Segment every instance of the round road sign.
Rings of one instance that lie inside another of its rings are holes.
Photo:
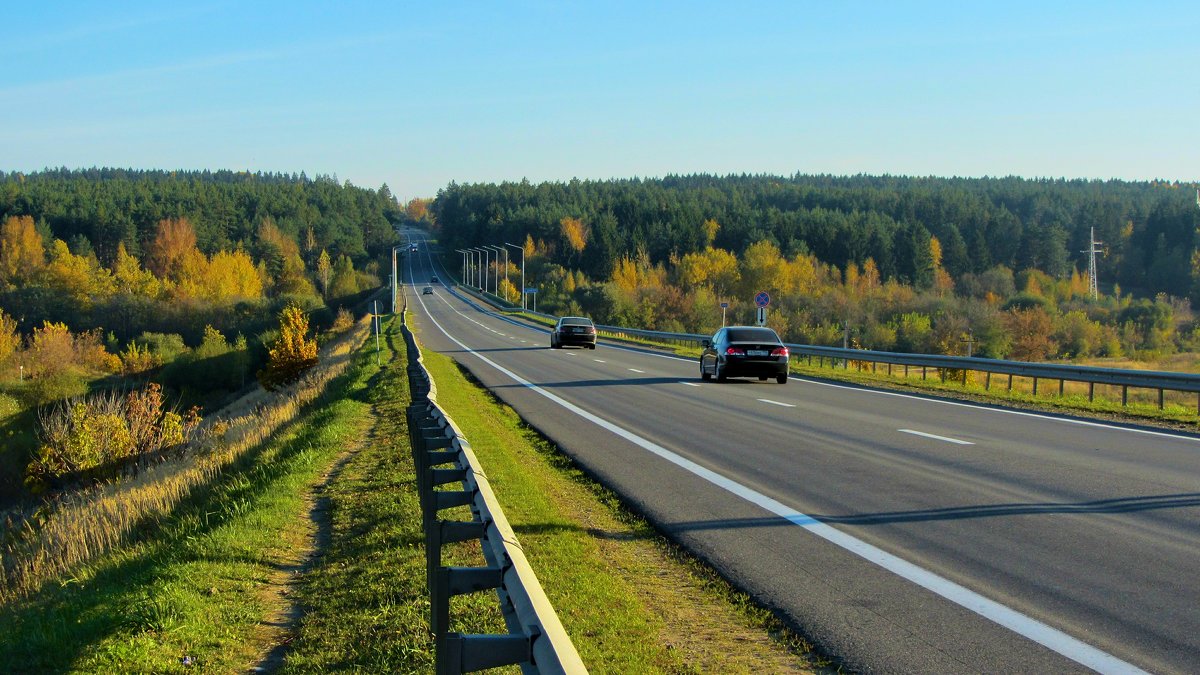
[[[755,295],[754,301],[757,307],[764,307],[768,306],[770,302],[770,298],[768,293],[764,291],[761,291]]]

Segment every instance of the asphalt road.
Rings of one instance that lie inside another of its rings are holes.
[[[440,283],[425,296],[433,263],[423,243],[405,272],[411,320],[423,347],[450,355],[592,473],[623,496],[667,533],[785,618],[851,669],[864,672],[1199,672],[1200,653],[1200,438],[971,405],[811,380],[700,382],[696,362],[608,344],[593,350],[550,350],[547,331],[484,311]]]

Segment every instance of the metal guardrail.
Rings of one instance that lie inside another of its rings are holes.
[[[860,350],[790,343],[784,343],[792,354],[822,360],[829,359],[848,368],[851,361],[888,365],[889,376],[893,365],[912,367],[937,370],[944,380],[948,371],[954,371],[965,380],[967,373],[972,371],[986,373],[985,390],[991,390],[993,374],[1008,375],[1007,387],[1011,389],[1013,376],[1029,378],[1033,381],[1033,394],[1037,396],[1041,380],[1058,380],[1060,395],[1066,381],[1088,383],[1088,400],[1094,400],[1096,384],[1120,386],[1122,405],[1127,405],[1129,388],[1155,390],[1158,394],[1158,408],[1164,408],[1164,391],[1197,393],[1197,414],[1200,414],[1200,374],[1165,371],[1150,371],[1003,360],[986,358]],[[712,335],[652,331],[618,326],[596,325],[599,332],[618,337],[629,337],[667,343],[698,345]],[[554,321],[556,316],[526,311]],[[476,292],[483,301],[491,299]]]
[[[457,674],[518,663],[524,673],[587,673],[586,669],[542,589],[496,499],[478,461],[460,430],[436,403],[436,387],[420,360],[420,351],[408,326],[401,324],[410,359],[408,369],[412,399],[408,412],[409,432],[416,471],[426,540],[427,579],[431,597],[431,627],[435,640],[437,674]],[[449,608],[451,596],[495,589],[509,633],[496,635],[467,635],[449,632]],[[486,567],[448,567],[441,564],[441,545],[480,539]],[[467,505],[473,518],[465,522],[438,518],[441,510]],[[462,489],[437,489],[455,483]]]

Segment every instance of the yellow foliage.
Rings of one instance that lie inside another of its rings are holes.
[[[708,219],[703,224],[703,228],[705,235],[705,242],[706,248],[711,248],[720,227],[719,223],[714,219]]]
[[[43,269],[41,275],[44,284],[53,292],[70,299],[83,310],[91,306],[93,299],[101,299],[110,296],[116,288],[112,273],[98,264],[94,258],[78,256],[70,252],[68,245],[62,240],[55,239],[52,244],[48,263]]]
[[[16,320],[6,314],[0,308],[0,363],[4,362],[17,351],[21,343],[21,338],[17,331],[17,324]]]
[[[45,321],[42,327],[33,329],[26,358],[30,376],[34,378],[50,376],[64,371],[74,361],[74,349],[73,340],[69,330],[65,324]]]
[[[143,270],[137,258],[128,254],[123,242],[118,245],[117,255],[113,268],[113,277],[118,291],[148,298],[156,298],[163,291],[163,286],[159,279],[149,270]]]
[[[273,390],[296,381],[304,372],[318,364],[318,347],[315,339],[306,338],[309,326],[307,315],[296,305],[290,305],[281,310],[279,335],[269,350],[268,362],[264,370],[258,374],[260,383],[268,390]]]
[[[778,248],[771,242],[763,240],[750,245],[741,259],[742,295],[748,298],[760,291],[768,291],[774,293],[786,293],[795,289],[795,281],[788,273],[788,265],[782,257]]]
[[[148,248],[147,266],[161,278],[177,278],[179,267],[185,256],[199,252],[196,247],[196,235],[193,227],[185,217],[180,219],[165,219],[158,223],[155,237]]]
[[[281,231],[270,216],[264,218],[260,225],[257,235],[260,242],[270,244],[277,248],[285,259],[292,256],[300,257],[300,248],[295,240]]]
[[[571,250],[576,253],[582,252],[586,246],[589,233],[587,226],[578,218],[565,217],[560,221],[560,225],[563,238]]]
[[[246,299],[255,299],[263,296],[263,282],[250,256],[242,250],[232,252],[220,251],[213,256],[209,264],[206,287],[206,297],[216,302],[228,302]]]
[[[43,242],[35,227],[32,216],[9,216],[0,227],[0,274],[4,281],[12,283],[27,281],[33,278],[34,274],[45,265],[45,252]]]

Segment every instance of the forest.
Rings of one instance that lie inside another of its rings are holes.
[[[386,185],[375,191],[338,183],[335,178],[223,172],[174,172],[109,169],[61,170],[28,174],[0,173],[0,432],[8,437],[0,459],[0,496],[34,446],[34,418],[48,406],[102,390],[119,390],[154,383],[172,407],[215,406],[256,379],[277,331],[276,320],[281,311],[294,307],[318,332],[350,321],[344,310],[381,286],[381,267],[397,240],[394,222],[403,216]]]
[[[101,329],[109,339],[123,344],[145,332],[178,332],[190,346],[199,344],[208,325],[229,335],[258,313],[257,303],[288,297],[309,305],[322,304],[324,298],[353,295],[363,287],[356,274],[377,275],[379,260],[397,237],[391,222],[400,213],[386,185],[377,191],[338,184],[335,178],[220,172],[175,172],[98,169],[72,171],[64,169],[28,174],[0,173],[0,223],[4,227],[0,248],[0,308],[17,323],[17,330],[27,336],[44,322],[62,322],[74,331]]]
[[[444,249],[525,242],[527,285],[538,287],[539,310],[554,313],[583,312],[602,322],[665,330],[708,332],[720,324],[719,303],[728,302],[731,321],[751,321],[753,293],[764,289],[773,296],[768,322],[790,341],[840,345],[844,341],[863,348],[1015,358],[1154,357],[1198,347],[1192,303],[1200,298],[1200,257],[1197,253],[1198,206],[1195,185],[1166,182],[875,176],[727,176],[691,175],[652,180],[573,181],[566,183],[449,184],[428,207]],[[1093,234],[1099,245],[1097,298],[1090,294],[1087,253]]]

